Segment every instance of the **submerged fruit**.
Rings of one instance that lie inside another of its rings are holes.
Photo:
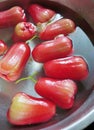
[[[42,98],[36,98],[29,95],[25,93],[20,93],[22,92],[18,93],[14,96],[12,100],[12,104],[11,104],[9,109],[8,110],[7,114],[7,118],[10,123],[14,125],[22,125],[37,124],[42,123],[48,121],[55,115],[56,109],[55,104],[50,101],[46,99]]]

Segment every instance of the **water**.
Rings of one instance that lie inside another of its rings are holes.
[[[64,111],[58,108],[56,116],[49,122],[45,124],[42,124],[38,126],[33,126],[34,129],[36,129],[40,127],[42,127],[42,128],[47,126],[52,125],[62,120],[63,119],[65,119],[77,110],[86,100],[90,94],[92,90],[92,88],[94,84],[94,44],[94,33],[93,31],[88,24],[83,18],[73,11],[68,8],[64,6],[60,6],[60,4],[58,9],[58,4],[54,4],[56,5],[54,6],[51,4],[52,9],[54,9],[60,14],[56,15],[58,20],[61,16],[64,17],[72,19],[75,22],[76,26],[76,30],[72,33],[67,36],[72,39],[73,43],[74,51],[73,55],[80,55],[84,57],[88,64],[89,69],[89,73],[88,78],[80,82],[77,82],[78,86],[78,91],[75,103],[72,109],[68,111]],[[9,106],[11,102],[12,97],[18,92],[21,91],[25,92],[34,96],[38,96],[35,91],[34,88],[34,82],[33,84],[30,80],[24,81],[16,85],[15,83],[9,83],[5,81],[2,79],[0,79],[0,97],[1,99],[3,98],[6,103],[5,105],[2,101],[2,100],[0,100],[0,104],[3,106],[0,109],[0,111],[2,111],[1,109],[4,108],[3,113],[4,113],[5,113]],[[42,65],[33,61],[33,62],[29,60],[29,61],[25,68],[21,77],[25,77],[31,74],[35,71],[37,71],[39,72],[38,76],[44,75],[43,68],[42,70]],[[12,43],[11,38],[13,31],[12,27],[11,29],[0,29],[0,39],[1,39],[8,43],[9,47]],[[2,120],[3,124],[4,127],[8,129],[6,130],[10,130],[10,125],[3,121],[6,120],[5,114],[4,114]],[[31,48],[35,46],[35,42],[39,43],[39,40],[34,40],[30,46]],[[2,130],[1,126],[0,127]],[[14,127],[13,128],[14,130]],[[31,127],[30,128],[31,130]]]

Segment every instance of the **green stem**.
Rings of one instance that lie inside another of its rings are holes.
[[[21,82],[22,81],[31,79],[29,80],[31,80],[35,83],[38,81],[34,79],[34,76],[38,73],[36,72],[31,75],[30,76],[19,79],[15,82],[17,84]]]
[[[54,19],[55,21],[56,16],[55,14],[47,23],[47,25],[53,22]]]
[[[32,38],[26,41],[26,44],[30,44],[28,43],[36,38],[38,38],[37,34],[36,36],[35,34]]]

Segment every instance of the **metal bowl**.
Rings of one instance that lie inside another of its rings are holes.
[[[94,68],[94,57],[93,59],[94,53],[94,0],[85,0],[81,1],[77,0],[45,0],[47,1],[41,0],[1,0],[0,3],[0,10],[4,10],[9,8],[15,5],[19,5],[25,8],[31,3],[38,3],[55,10],[56,11],[65,17],[70,18],[74,20],[77,26],[76,31],[68,36],[72,38],[74,46],[74,54],[77,55],[81,55],[87,60],[89,67],[89,76],[84,80],[80,82],[78,82],[78,92],[77,94],[75,103],[72,109],[68,110],[62,110],[59,108],[57,108],[57,112],[54,118],[48,122],[41,124],[38,125],[16,126],[11,125],[7,120],[6,115],[6,113],[10,105],[12,97],[18,92],[20,91],[25,92],[29,94],[34,96],[38,96],[34,89],[34,85],[30,80],[24,81],[16,85],[15,83],[9,83],[5,81],[2,79],[0,79],[0,129],[3,130],[36,130],[40,129],[47,130],[61,130],[59,129],[66,130],[75,130],[73,129],[79,130],[83,129],[93,122],[94,120]],[[31,72],[38,71],[39,73],[38,77],[39,76],[44,74],[42,69],[42,65],[39,64],[35,62],[30,62],[27,64],[21,77],[24,77],[29,75],[33,73]],[[9,29],[0,29],[0,39],[4,39],[8,44],[11,44],[11,35],[13,30],[11,28]],[[39,41],[35,41],[33,42],[37,42]]]

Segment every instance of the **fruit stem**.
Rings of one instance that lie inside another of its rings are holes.
[[[35,83],[38,81],[34,79],[34,77],[37,73],[38,72],[34,72],[32,75],[22,78],[18,79],[15,83],[17,84],[21,82],[22,81],[31,79],[29,80],[31,80]]]
[[[37,34],[36,36],[35,34],[32,38],[26,41],[26,44],[30,44],[28,43],[36,38],[38,38]]]

